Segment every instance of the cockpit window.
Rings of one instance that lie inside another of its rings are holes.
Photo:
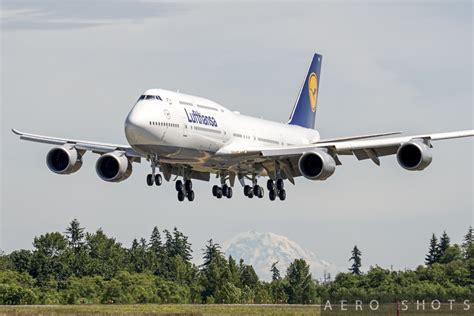
[[[162,101],[161,97],[157,95],[143,95],[138,99],[141,100],[156,100],[154,99],[161,101]]]

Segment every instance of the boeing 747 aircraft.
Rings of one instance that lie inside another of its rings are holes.
[[[325,180],[334,174],[337,165],[341,165],[340,155],[353,155],[359,160],[371,159],[376,165],[380,165],[380,156],[395,155],[402,168],[412,171],[425,169],[432,161],[432,141],[474,136],[474,130],[408,136],[394,135],[399,133],[384,133],[322,140],[315,128],[322,56],[315,53],[287,124],[278,123],[248,116],[232,111],[217,103],[207,99],[161,89],[151,89],[144,91],[125,119],[125,135],[130,145],[110,144],[37,135],[11,130],[25,140],[56,145],[46,156],[46,164],[52,172],[65,175],[77,172],[82,166],[84,154],[89,151],[100,155],[95,166],[97,174],[102,180],[109,182],[120,182],[127,179],[132,173],[132,165],[144,159],[151,164],[151,173],[146,176],[147,186],[161,185],[164,178],[167,182],[174,180],[179,202],[187,199],[192,202],[195,197],[192,180],[210,181],[213,174],[221,184],[212,186],[212,194],[217,198],[232,198],[236,178],[241,183],[245,197],[264,197],[264,189],[258,183],[259,177],[268,177],[267,186],[269,200],[286,200],[285,179],[294,184],[294,178],[302,176],[310,180]]]

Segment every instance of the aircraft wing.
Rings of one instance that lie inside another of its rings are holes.
[[[429,142],[432,141],[441,140],[474,136],[474,130],[466,130],[462,131],[418,135],[410,136],[403,136],[375,139],[335,140],[326,141],[322,140],[316,143],[308,145],[282,148],[269,148],[260,150],[260,156],[268,158],[285,158],[293,156],[298,156],[306,152],[317,149],[324,148],[336,155],[355,155],[359,160],[370,159],[377,163],[378,159],[377,157],[395,154],[402,144],[412,140],[419,139]]]
[[[301,175],[298,169],[298,161],[301,155],[307,152],[319,149],[327,150],[334,158],[337,165],[342,165],[337,155],[354,155],[358,160],[371,159],[375,164],[380,165],[379,157],[396,154],[399,147],[403,144],[412,140],[421,140],[429,144],[433,141],[440,140],[474,136],[474,130],[468,130],[453,132],[391,137],[376,139],[373,137],[388,135],[393,135],[399,133],[388,133],[360,136],[324,140],[321,140],[316,143],[301,146],[273,147],[248,146],[248,143],[232,143],[224,147],[216,153],[219,156],[226,157],[240,166],[245,166],[246,162],[249,169],[247,171],[255,170],[261,168],[265,169],[269,175],[275,173],[275,165],[278,164],[290,181],[294,183],[293,178]]]
[[[135,158],[136,163],[140,161],[141,155],[136,152],[133,148],[127,145],[112,144],[70,139],[60,138],[26,133],[19,131],[15,129],[11,129],[13,133],[20,136],[20,139],[35,142],[51,144],[56,145],[73,144],[78,150],[91,151],[95,153],[106,153],[111,152],[117,150],[124,151],[127,157]]]

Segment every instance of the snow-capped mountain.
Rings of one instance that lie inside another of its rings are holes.
[[[270,270],[272,263],[279,261],[277,266],[282,276],[284,276],[288,265],[295,259],[304,259],[310,266],[314,278],[321,279],[325,271],[334,276],[338,269],[332,264],[326,261],[320,259],[312,252],[302,247],[297,243],[284,236],[278,235],[270,232],[262,233],[252,231],[250,232],[243,232],[224,242],[222,248],[226,255],[231,255],[238,261],[241,257],[248,264],[252,265],[259,277],[265,280],[271,280],[271,274]]]

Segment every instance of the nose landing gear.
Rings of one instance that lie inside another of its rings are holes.
[[[152,172],[152,173],[147,175],[146,180],[148,186],[152,186],[154,184],[157,186],[161,186],[163,179],[162,181],[162,177],[160,174],[156,174],[156,169],[157,163],[154,159],[151,164]]]

